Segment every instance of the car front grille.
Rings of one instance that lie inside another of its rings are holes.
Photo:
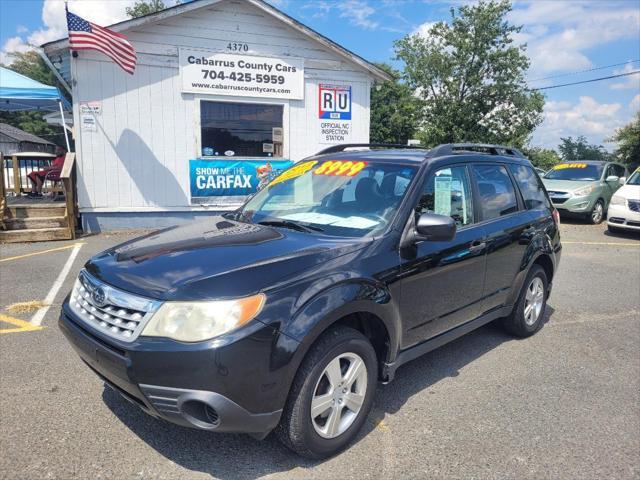
[[[82,269],[70,297],[69,304],[71,309],[83,322],[109,336],[125,342],[133,341],[141,332],[149,318],[159,307],[161,302],[134,295],[115,288],[100,281]]]
[[[640,200],[634,200],[628,199],[627,201],[628,207],[631,211],[638,212],[640,212]]]
[[[552,203],[557,204],[561,204],[565,202],[570,198],[570,194],[568,192],[560,191],[548,191],[548,193],[552,201]]]

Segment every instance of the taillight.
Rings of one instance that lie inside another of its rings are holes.
[[[558,228],[560,227],[560,215],[557,209],[554,208],[552,212],[552,216],[555,223]]]

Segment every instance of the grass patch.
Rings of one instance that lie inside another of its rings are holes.
[[[47,306],[44,302],[38,300],[36,301],[19,302],[10,305],[6,307],[6,311],[17,314],[24,313],[28,313],[36,311],[42,307]]]

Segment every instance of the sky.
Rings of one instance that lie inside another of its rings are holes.
[[[597,78],[640,69],[640,0],[516,0],[508,21],[524,27],[514,40],[527,44],[527,54],[531,60],[531,67],[527,75],[531,87],[543,87]],[[408,34],[425,34],[433,23],[448,20],[450,7],[473,2],[469,0],[444,2],[437,0],[267,0],[272,5],[369,61],[390,63],[398,67],[402,66],[394,58],[394,41]],[[557,147],[561,137],[584,135],[591,143],[602,144],[611,151],[616,144],[604,143],[617,128],[627,123],[640,108],[640,73],[604,81],[544,90],[546,101],[543,124],[534,133],[531,144],[548,148]],[[29,44],[36,45],[66,36],[63,0],[0,0],[0,62],[10,62],[9,52],[27,50]],[[88,20],[105,26],[127,18],[124,9],[136,0],[69,0],[69,9]],[[165,0],[167,6],[176,0]]]

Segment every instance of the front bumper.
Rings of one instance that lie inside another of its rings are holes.
[[[148,351],[141,345],[144,341],[137,342],[128,349],[98,336],[81,322],[75,319],[64,303],[59,320],[59,327],[82,360],[109,386],[149,414],[179,425],[212,431],[249,433],[261,437],[276,427],[283,409],[260,409],[255,406],[270,404],[270,393],[264,389],[264,383],[256,378],[260,369],[258,351],[261,345],[265,350],[270,348],[271,327],[257,326],[257,332],[241,340],[221,347],[178,351],[168,351],[172,344],[186,346],[177,342],[160,339],[149,340]]]
[[[607,216],[608,218],[607,222],[611,227],[631,230],[636,231],[640,231],[640,212],[631,211],[626,205],[615,205],[611,204],[609,207]]]
[[[597,199],[595,196],[583,196],[579,197],[565,196],[551,198],[553,206],[562,214],[579,215],[590,213]]]

